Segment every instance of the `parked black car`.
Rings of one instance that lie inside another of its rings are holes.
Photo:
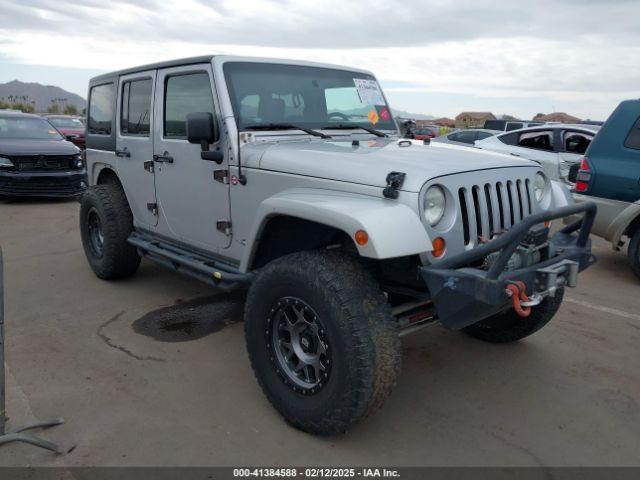
[[[86,188],[86,171],[80,150],[64,138],[56,128],[40,116],[14,112],[0,111],[0,198],[8,198],[21,196],[60,197],[73,197],[81,195]]]

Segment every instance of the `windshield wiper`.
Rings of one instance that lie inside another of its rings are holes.
[[[376,129],[356,124],[346,124],[342,123],[344,124],[339,124],[326,126],[321,129],[325,130],[336,129],[342,130],[351,129],[361,129],[373,134],[379,137],[388,137],[388,135],[381,131]]]
[[[249,125],[242,128],[248,130],[283,130],[294,129],[299,130],[311,135],[320,137],[324,139],[331,138],[331,136],[314,130],[292,124],[282,123],[268,123],[262,124]]]

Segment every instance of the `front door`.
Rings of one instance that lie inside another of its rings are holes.
[[[136,225],[143,228],[152,229],[157,223],[154,207],[156,200],[153,167],[153,140],[150,127],[153,123],[153,103],[156,74],[155,70],[128,75],[120,77],[117,110],[116,142],[117,168],[120,179],[127,193]]]
[[[186,115],[196,112],[211,112],[220,125],[220,119],[210,63],[163,69],[158,71],[155,111],[158,119],[154,125],[154,151],[159,220],[158,233],[181,242],[215,253],[228,246],[231,241],[230,228],[217,228],[217,222],[230,222],[229,184],[214,179],[214,171],[228,169],[228,157],[220,164],[201,159],[201,145],[189,143],[186,139]],[[220,150],[226,152],[226,136],[221,133]]]

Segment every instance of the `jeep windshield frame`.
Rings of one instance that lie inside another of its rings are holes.
[[[284,124],[316,130],[337,128],[345,124],[353,125],[354,129],[397,131],[397,126],[392,116],[392,112],[376,79],[370,73],[326,67],[288,64],[233,61],[224,63],[223,70],[233,113],[240,131],[253,127],[272,124]]]

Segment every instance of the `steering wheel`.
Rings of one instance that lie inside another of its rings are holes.
[[[328,116],[329,119],[336,118],[341,120],[348,121],[350,120],[350,117],[348,115],[338,112],[332,112],[334,113],[330,113]]]

